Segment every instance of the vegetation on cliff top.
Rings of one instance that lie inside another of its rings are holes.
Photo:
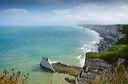
[[[106,51],[99,53],[95,52],[91,52],[87,53],[87,57],[94,58],[99,58],[104,59],[104,60],[109,62],[110,63],[116,62],[118,59],[119,58],[123,58],[127,61],[124,62],[127,63],[128,61],[127,62],[128,58],[128,25],[124,25],[122,26],[120,31],[121,31],[123,35],[124,33],[124,37],[117,42],[119,43],[117,43]]]

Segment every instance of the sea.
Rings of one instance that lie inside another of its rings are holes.
[[[12,68],[16,71],[21,71],[21,73],[29,73],[29,80],[30,84],[37,84],[35,83],[44,84],[70,84],[64,80],[65,77],[70,75],[66,74],[58,73],[50,73],[46,71],[43,70],[39,65],[43,57],[45,57],[49,58],[52,62],[59,61],[63,63],[81,67],[84,65],[84,61],[86,56],[86,53],[90,51],[94,51],[98,50],[96,45],[99,41],[101,39],[100,35],[96,32],[88,28],[84,28],[77,26],[0,26],[0,71],[2,72],[3,69],[7,69],[10,73],[12,69]]]

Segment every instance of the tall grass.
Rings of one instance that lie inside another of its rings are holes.
[[[29,73],[23,74],[22,75],[20,71],[14,71],[14,70],[13,68],[11,73],[9,73],[5,68],[1,74],[0,72],[0,84],[29,84],[28,81]]]
[[[114,65],[112,70],[111,71],[107,73],[103,73],[99,76],[97,76],[95,80],[94,79],[93,84],[128,84],[128,69],[123,65],[117,65],[116,63],[116,66]]]

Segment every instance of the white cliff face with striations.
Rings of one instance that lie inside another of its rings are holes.
[[[43,58],[40,64],[41,67],[45,68],[54,72],[54,70],[52,66],[52,64],[48,58],[43,57]]]

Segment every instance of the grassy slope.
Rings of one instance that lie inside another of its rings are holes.
[[[109,63],[113,63],[113,62],[117,61],[117,60],[120,56],[120,58],[124,58],[127,60],[124,62],[128,62],[127,59],[128,61],[128,25],[123,25],[121,31],[124,35],[125,33],[125,37],[121,39],[120,39],[118,43],[115,43],[117,44],[113,46],[106,51],[100,53],[92,52],[87,53],[87,56],[90,57],[95,58],[93,57],[97,58],[100,58],[105,60],[109,62]]]

